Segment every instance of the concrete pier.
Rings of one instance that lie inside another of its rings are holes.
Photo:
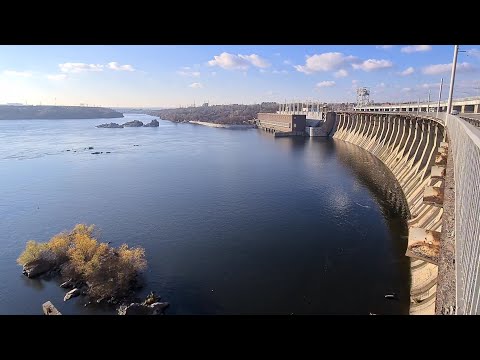
[[[42,303],[42,307],[44,315],[62,315],[49,300],[43,304]]]

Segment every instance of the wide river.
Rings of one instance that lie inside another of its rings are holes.
[[[82,297],[63,302],[64,291],[57,282],[25,278],[15,261],[28,240],[46,241],[56,233],[71,228],[77,223],[95,224],[101,231],[101,240],[117,246],[123,243],[144,246],[147,257],[146,284],[139,296],[153,290],[171,304],[168,314],[407,314],[409,303],[409,261],[405,254],[407,231],[403,198],[395,189],[397,185],[385,167],[362,149],[338,140],[319,138],[276,138],[257,129],[235,130],[161,121],[158,128],[97,129],[95,125],[112,121],[122,123],[135,118],[147,123],[153,116],[128,114],[122,119],[56,120],[0,120],[0,314],[42,314],[41,304],[49,299],[64,314],[108,314],[114,311],[101,307],[84,307]],[[384,299],[384,295],[391,292],[398,294],[399,300]]]

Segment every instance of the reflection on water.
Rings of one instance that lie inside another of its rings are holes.
[[[400,185],[391,172],[380,160],[365,150],[353,144],[339,140],[333,139],[336,155],[338,160],[355,174],[357,181],[363,185],[369,190],[381,207],[382,214],[386,220],[391,231],[398,234],[398,240],[391,243],[399,255],[399,259],[392,261],[397,263],[397,266],[402,266],[405,270],[409,269],[410,263],[409,258],[401,255],[405,253],[408,240],[408,229],[406,222],[410,215],[407,202]],[[403,284],[403,290],[406,295],[410,285],[410,279]],[[367,206],[357,203],[360,206],[365,207]]]
[[[376,157],[358,146],[334,138],[333,142],[337,158],[356,175],[358,181],[365,185],[374,195],[379,202],[384,203],[384,211],[389,212],[388,216],[403,216],[406,221],[409,217],[409,211],[407,202],[399,184],[389,169]]]
[[[44,289],[45,287],[45,282],[48,280],[40,279],[34,279],[26,278],[28,277],[21,275],[23,276],[19,276],[19,277],[24,284],[26,286],[30,287],[35,290],[40,291]]]

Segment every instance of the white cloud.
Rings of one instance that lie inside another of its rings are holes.
[[[355,79],[352,80],[352,85],[357,85],[359,81]]]
[[[4,73],[3,74],[7,76],[24,77],[31,77],[32,75],[32,73],[27,71],[20,71],[10,70],[6,70],[2,72]]]
[[[360,69],[364,71],[369,72],[375,70],[392,67],[394,65],[391,61],[383,59],[379,60],[375,59],[368,59],[359,64],[352,64],[353,69]]]
[[[87,72],[89,71],[94,72],[98,72],[102,71],[106,68],[116,71],[129,71],[131,72],[137,70],[131,65],[127,64],[121,65],[117,62],[110,62],[106,65],[98,64],[76,63],[70,62],[59,64],[60,71],[66,73],[74,73]]]
[[[334,76],[338,78],[340,78],[348,76],[348,72],[344,69],[340,69],[340,70],[334,73]]]
[[[385,50],[393,48],[393,45],[377,45],[376,48],[381,49],[385,49]]]
[[[316,84],[317,89],[318,88],[331,87],[336,85],[335,81],[323,81]]]
[[[198,71],[195,71],[193,70],[189,67],[183,67],[182,70],[177,71],[177,75],[178,74],[182,76],[193,77],[198,77],[202,74]]]
[[[70,73],[76,73],[88,71],[103,71],[103,65],[97,64],[75,63],[68,62],[66,63],[59,64],[59,65],[61,72]]]
[[[430,65],[426,67],[423,68],[422,71],[424,74],[431,75],[436,75],[442,73],[446,73],[450,71],[452,67],[452,63],[448,64],[440,64]]]
[[[195,82],[189,85],[188,86],[192,88],[203,88],[203,85],[201,83]]]
[[[208,64],[211,66],[219,66],[225,69],[232,70],[243,70],[248,69],[250,63],[246,60],[236,55],[224,52],[218,56],[214,56],[214,59],[209,61]]]
[[[433,48],[429,45],[414,45],[410,46],[402,47],[401,52],[407,53],[420,52],[430,51]]]
[[[132,65],[127,64],[125,65],[121,65],[117,62],[111,62],[107,64],[107,67],[112,70],[119,71],[135,71],[135,70]]]
[[[253,65],[256,67],[262,68],[266,68],[270,66],[270,63],[266,60],[255,54],[247,55],[241,55],[239,54],[238,56],[248,61]]]
[[[54,81],[58,81],[63,80],[67,78],[67,75],[65,74],[49,74],[51,75],[46,75],[47,79]]]
[[[452,68],[452,63],[448,63],[450,64],[436,64],[427,66],[422,69],[422,72],[427,75],[437,75],[439,74],[451,72]],[[465,62],[461,63],[457,63],[456,70],[458,72],[467,72],[474,71],[475,69],[472,65],[472,64]]]
[[[330,52],[328,53],[316,54],[312,56],[307,56],[305,65],[297,65],[293,66],[300,72],[303,72],[309,74],[320,71],[330,71],[335,70],[339,68],[347,62],[357,59],[353,56],[346,56],[339,52]]]
[[[385,88],[386,86],[384,82],[380,82],[382,83],[377,84],[377,87],[381,88]]]
[[[288,74],[288,71],[286,70],[274,70],[273,69],[272,74]]]
[[[256,54],[245,55],[239,54],[237,55],[224,52],[219,55],[214,57],[214,59],[207,62],[211,66],[218,66],[225,69],[230,70],[241,70],[245,71],[252,65],[256,67],[263,68],[269,67],[270,63]]]
[[[288,65],[292,65],[292,62],[289,60],[285,60],[284,59],[283,64]]]
[[[265,73],[268,72],[264,69],[259,69],[259,72],[261,73]]]
[[[405,76],[407,76],[413,74],[415,70],[413,67],[408,67],[408,68],[401,72],[400,71],[400,75]]]
[[[218,74],[214,71],[212,72],[211,73],[212,76],[216,76]]]
[[[470,55],[475,57],[480,58],[480,50],[475,48],[471,49],[470,49],[466,51],[467,55]]]
[[[413,90],[411,88],[407,87],[403,88],[400,90],[403,92],[410,92]]]

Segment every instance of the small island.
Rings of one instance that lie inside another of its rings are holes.
[[[122,128],[125,126],[121,125],[120,125],[116,123],[111,122],[111,123],[102,124],[95,127],[100,128]]]
[[[134,121],[130,121],[123,124],[123,127],[142,127],[144,125],[143,122],[142,122],[138,120],[132,120]]]
[[[77,106],[50,106],[4,105],[0,105],[0,120],[45,119],[84,119],[107,118],[123,118],[124,114],[108,108]]]
[[[158,120],[154,119],[150,122],[150,123],[142,125],[145,127],[159,127],[159,123]]]
[[[16,261],[23,266],[23,274],[29,278],[36,278],[42,276],[48,278],[61,278],[61,287],[70,290],[65,294],[64,301],[82,295],[87,299],[85,305],[104,302],[111,305],[120,305],[117,312],[124,315],[133,314],[162,314],[169,305],[168,303],[158,302],[159,298],[152,293],[144,302],[133,302],[132,297],[136,289],[141,288],[141,274],[146,268],[145,250],[140,247],[130,248],[126,243],[117,248],[111,246],[107,243],[100,243],[97,239],[94,225],[78,224],[70,231],[64,231],[54,236],[47,242],[41,243],[31,240],[27,242],[25,249]]]
[[[113,123],[107,123],[95,126],[98,128],[114,128],[135,127],[159,127],[159,123],[158,120],[154,119],[149,123],[144,125],[142,121],[136,120],[130,121],[123,124]]]

